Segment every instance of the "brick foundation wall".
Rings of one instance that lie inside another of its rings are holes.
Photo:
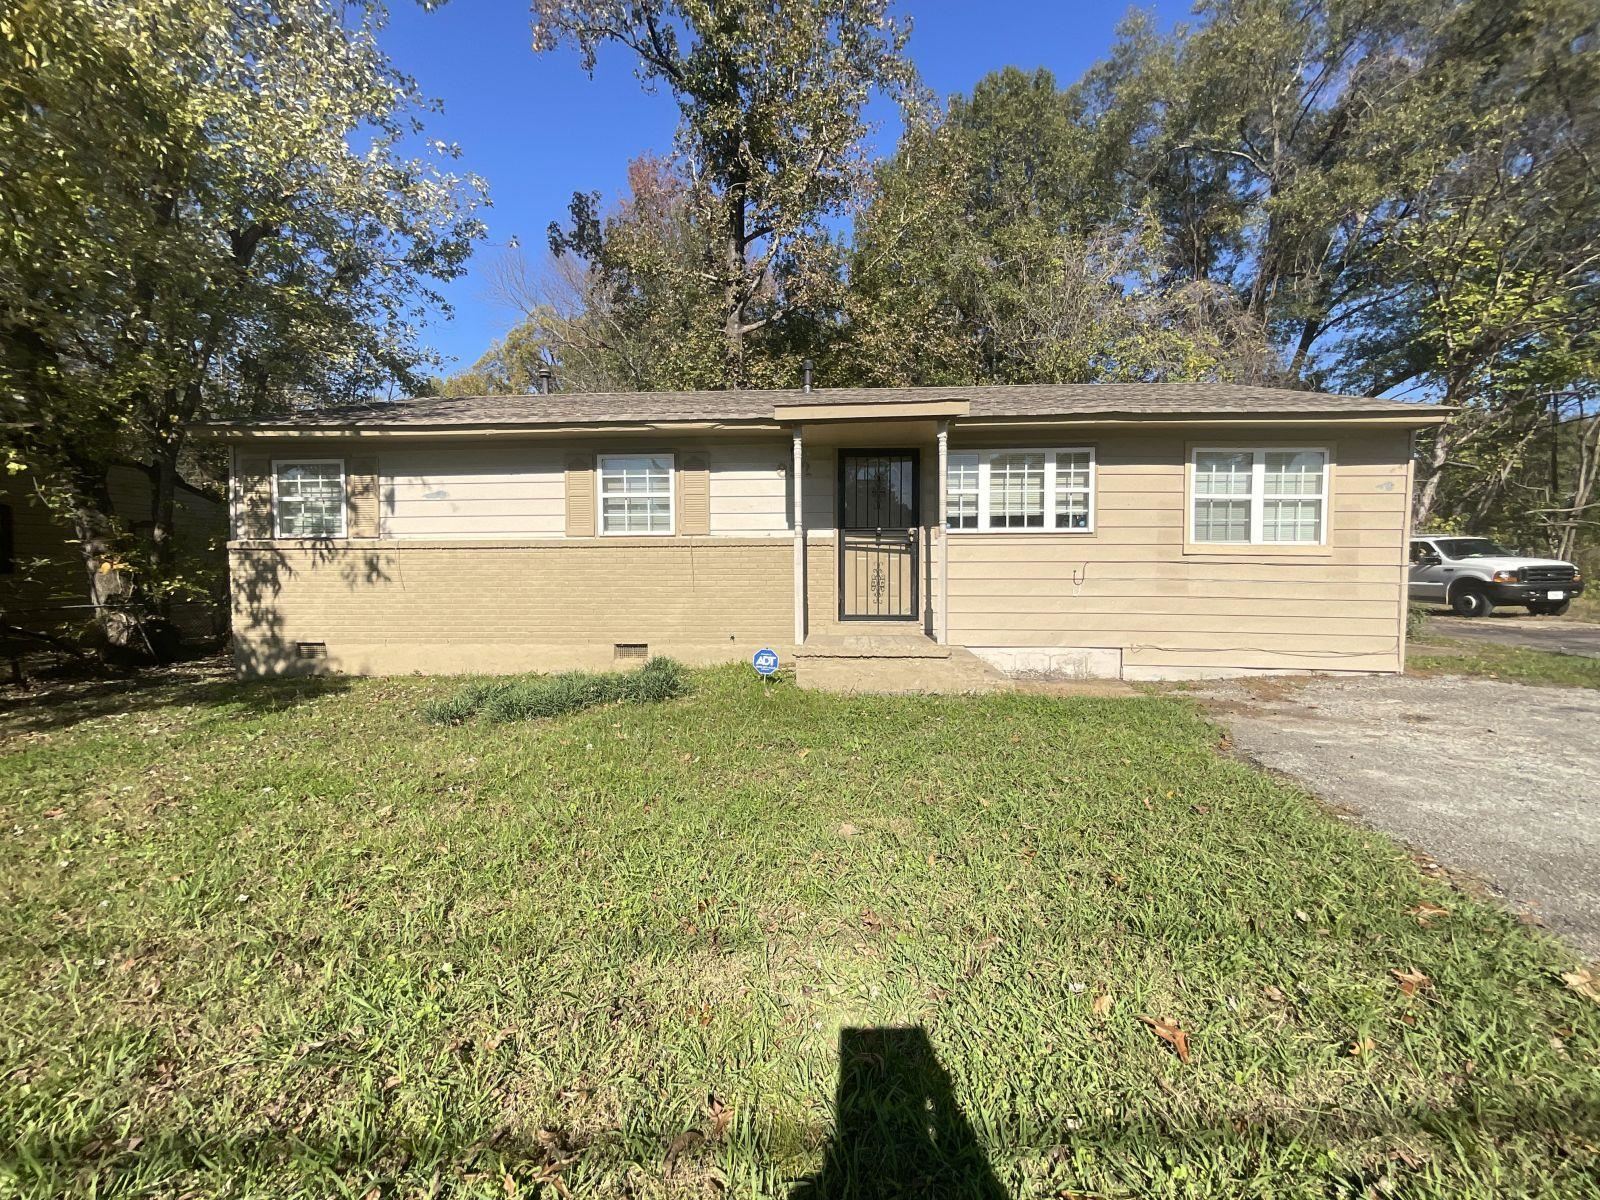
[[[243,675],[267,675],[327,671],[359,674],[502,672],[616,665],[614,644],[646,644],[650,651],[697,663],[738,660],[764,645],[787,650],[793,639],[792,543],[788,538],[751,539],[675,537],[493,542],[343,541],[326,544],[235,542],[229,548],[236,658]],[[327,657],[303,657],[302,642],[322,645]]]

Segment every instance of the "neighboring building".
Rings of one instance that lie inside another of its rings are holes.
[[[28,472],[0,476],[0,611],[8,622],[35,631],[86,627],[94,618],[82,557],[72,525],[53,514],[37,496]],[[205,556],[219,555],[228,528],[221,503],[185,487],[178,492],[176,526],[179,554],[192,561]],[[148,476],[133,467],[114,467],[108,476],[114,512],[133,530],[149,524],[153,509]],[[173,621],[185,636],[197,640],[217,637],[226,629],[220,604],[189,601],[174,606]]]
[[[524,671],[602,665],[648,652],[699,662],[738,659],[769,645],[846,679],[862,658],[947,656],[961,646],[999,669],[1150,679],[1280,670],[1395,672],[1403,667],[1412,433],[1444,418],[1436,406],[1209,383],[427,398],[206,428],[231,443],[234,539],[229,543],[237,659],[245,674],[324,669],[355,673]]]

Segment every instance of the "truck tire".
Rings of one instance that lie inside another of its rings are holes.
[[[1486,616],[1492,612],[1494,605],[1486,591],[1476,584],[1464,581],[1452,590],[1450,596],[1450,607],[1457,616],[1472,618]]]
[[[1528,608],[1530,613],[1534,615],[1545,615],[1560,616],[1566,614],[1570,607],[1571,600],[1562,600],[1564,601],[1529,603]]]

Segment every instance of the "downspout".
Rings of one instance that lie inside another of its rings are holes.
[[[949,545],[947,519],[948,439],[950,421],[946,420],[938,421],[937,430],[937,521],[935,536],[938,553],[938,591],[935,608],[935,640],[938,645],[948,644],[948,553]]]
[[[794,642],[797,647],[804,645],[807,625],[806,602],[806,536],[803,515],[803,440],[802,427],[796,424],[792,433],[793,523],[794,535],[793,559],[794,619]]]

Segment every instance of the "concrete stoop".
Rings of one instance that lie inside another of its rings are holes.
[[[870,634],[814,636],[795,652],[797,685],[803,688],[861,694],[969,694],[1011,690],[1014,681],[962,647],[941,646],[919,635]]]

